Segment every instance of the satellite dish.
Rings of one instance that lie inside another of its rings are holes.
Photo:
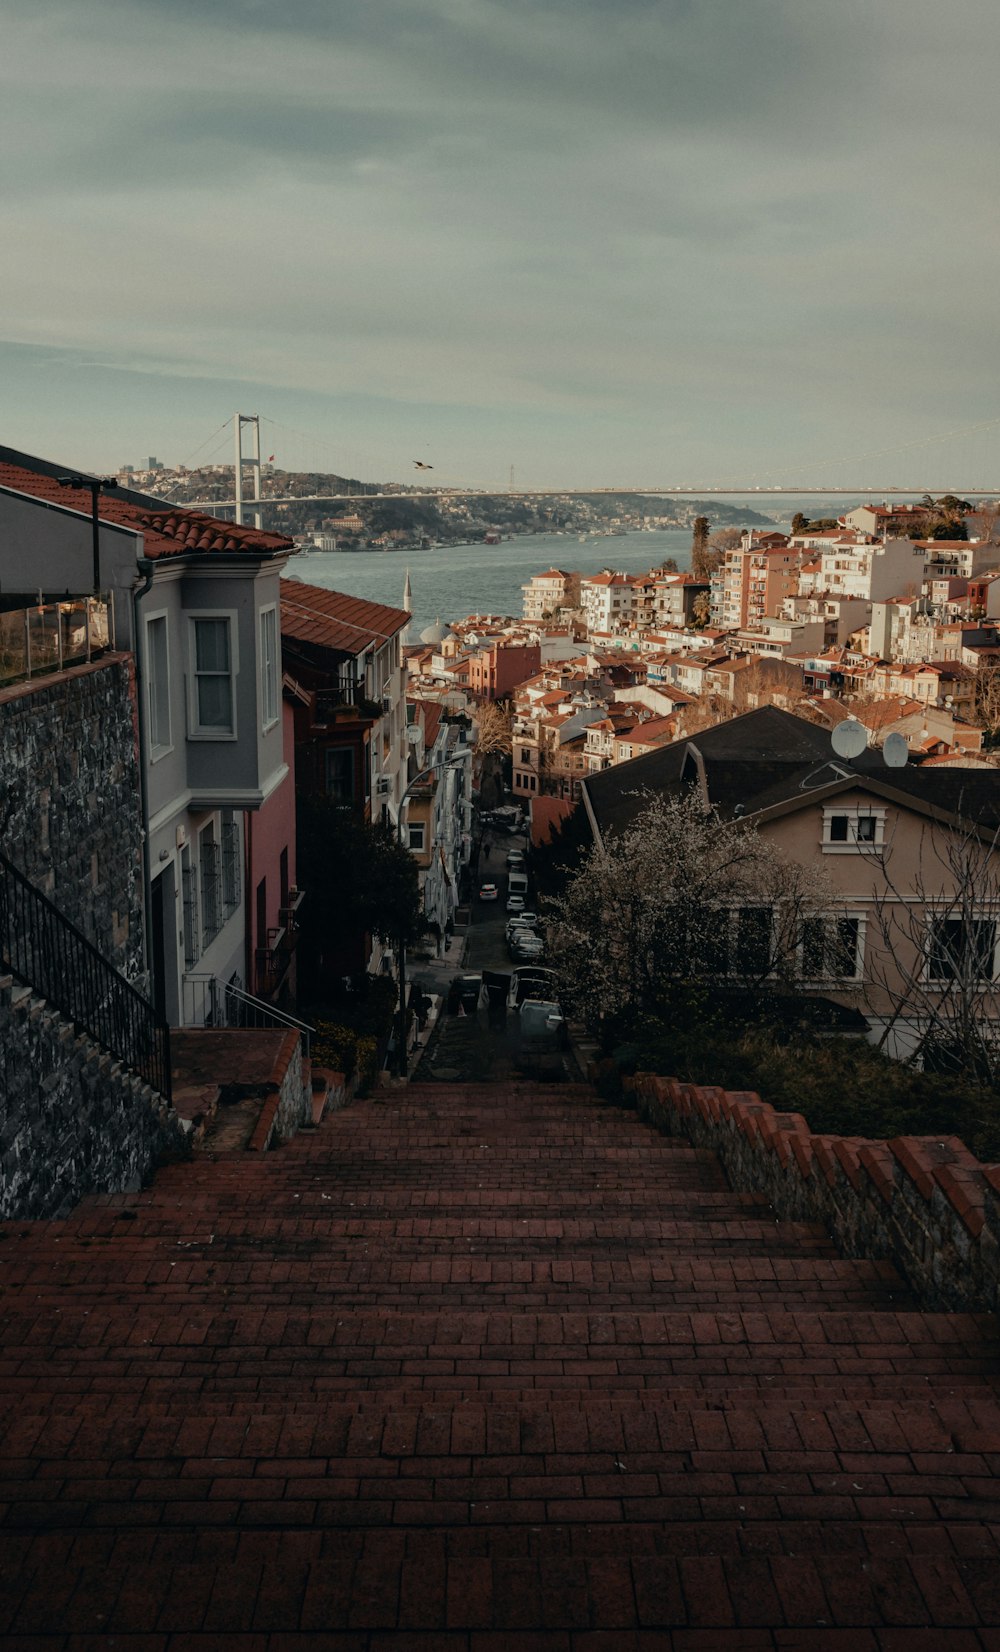
[[[851,759],[860,755],[867,748],[867,731],[859,721],[853,718],[849,718],[836,726],[831,735],[831,742],[836,755],[846,759]]]
[[[898,733],[890,733],[885,739],[883,746],[883,758],[886,765],[891,768],[900,768],[907,765],[909,754],[908,745],[904,736]]]

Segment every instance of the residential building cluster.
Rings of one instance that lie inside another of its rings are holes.
[[[113,880],[141,863],[143,943],[129,954],[131,974],[167,1024],[178,1029],[218,1025],[227,994],[289,1014],[297,1005],[296,950],[302,910],[310,895],[297,884],[296,804],[317,793],[364,820],[387,822],[416,856],[427,909],[439,938],[452,926],[471,840],[471,749],[466,724],[409,701],[401,645],[409,613],[285,577],[293,542],[281,534],[234,525],[121,486],[100,496],[95,520],[89,491],[60,482],[60,467],[5,448],[0,451],[0,698],[44,697],[53,676],[98,670],[98,633],[103,658],[127,662],[133,704],[123,726],[136,743],[140,843],[127,842],[92,875]],[[49,789],[45,801],[46,893],[59,904],[61,843],[74,831]],[[344,972],[389,972],[393,952],[369,936],[360,955],[344,956]],[[70,750],[56,755],[61,769],[77,761]],[[86,630],[86,655],[73,641]]]
[[[990,519],[969,516],[970,540],[926,540],[914,536],[927,516],[922,506],[859,506],[834,525],[785,534],[773,529],[745,529],[704,578],[662,568],[633,574],[609,568],[589,576],[555,566],[535,575],[523,587],[523,616],[473,615],[450,626],[437,622],[406,650],[413,692],[457,707],[484,698],[511,702],[514,796],[579,799],[582,778],[753,707],[771,703],[795,709],[828,730],[849,715],[859,715],[873,745],[901,731],[915,759],[967,766],[985,765],[988,690],[1000,667],[1000,546],[992,541]]]

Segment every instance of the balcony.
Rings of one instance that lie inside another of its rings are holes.
[[[258,995],[264,998],[276,997],[286,976],[298,943],[298,929],[283,925],[267,930],[267,946],[255,948],[255,969]]]
[[[49,674],[87,663],[114,644],[111,610],[107,601],[94,597],[82,597],[58,602],[20,607],[0,612],[0,685]]]

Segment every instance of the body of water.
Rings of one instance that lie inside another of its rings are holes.
[[[402,607],[404,580],[409,569],[414,614],[413,637],[439,617],[447,624],[473,613],[521,616],[523,609],[522,587],[532,576],[554,566],[593,574],[606,567],[627,572],[644,572],[673,557],[682,571],[690,567],[692,531],[686,528],[579,539],[577,534],[524,535],[493,545],[474,544],[401,552],[313,552],[290,559],[286,572],[305,581],[398,608]]]
[[[308,582],[395,607],[402,607],[405,576],[409,568],[413,603],[412,638],[438,618],[448,623],[477,612],[520,617],[523,611],[522,586],[534,575],[554,566],[590,574],[608,567],[630,573],[644,572],[672,557],[682,572],[690,567],[692,532],[686,528],[581,537],[575,532],[517,536],[498,545],[474,544],[395,552],[313,552],[290,559],[286,573]],[[839,515],[866,499],[781,496],[773,500],[759,494],[726,500],[726,504],[766,518],[786,532],[796,510],[812,518]],[[713,519],[709,499],[708,513],[713,530],[734,524]]]

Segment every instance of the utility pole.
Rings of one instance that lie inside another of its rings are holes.
[[[95,477],[79,474],[61,476],[57,479],[60,486],[89,490],[91,497],[92,559],[93,595],[99,595],[101,586],[100,551],[100,536],[98,502],[101,492],[109,488],[117,487],[117,477]]]
[[[259,415],[244,415],[238,412],[234,416],[235,460],[235,523],[242,524],[244,520],[243,472],[245,466],[249,466],[252,472],[253,500],[258,506],[261,499],[261,472]],[[243,442],[243,426],[251,427],[251,453],[245,456]],[[259,508],[254,511],[254,526],[259,530],[263,521]]]

